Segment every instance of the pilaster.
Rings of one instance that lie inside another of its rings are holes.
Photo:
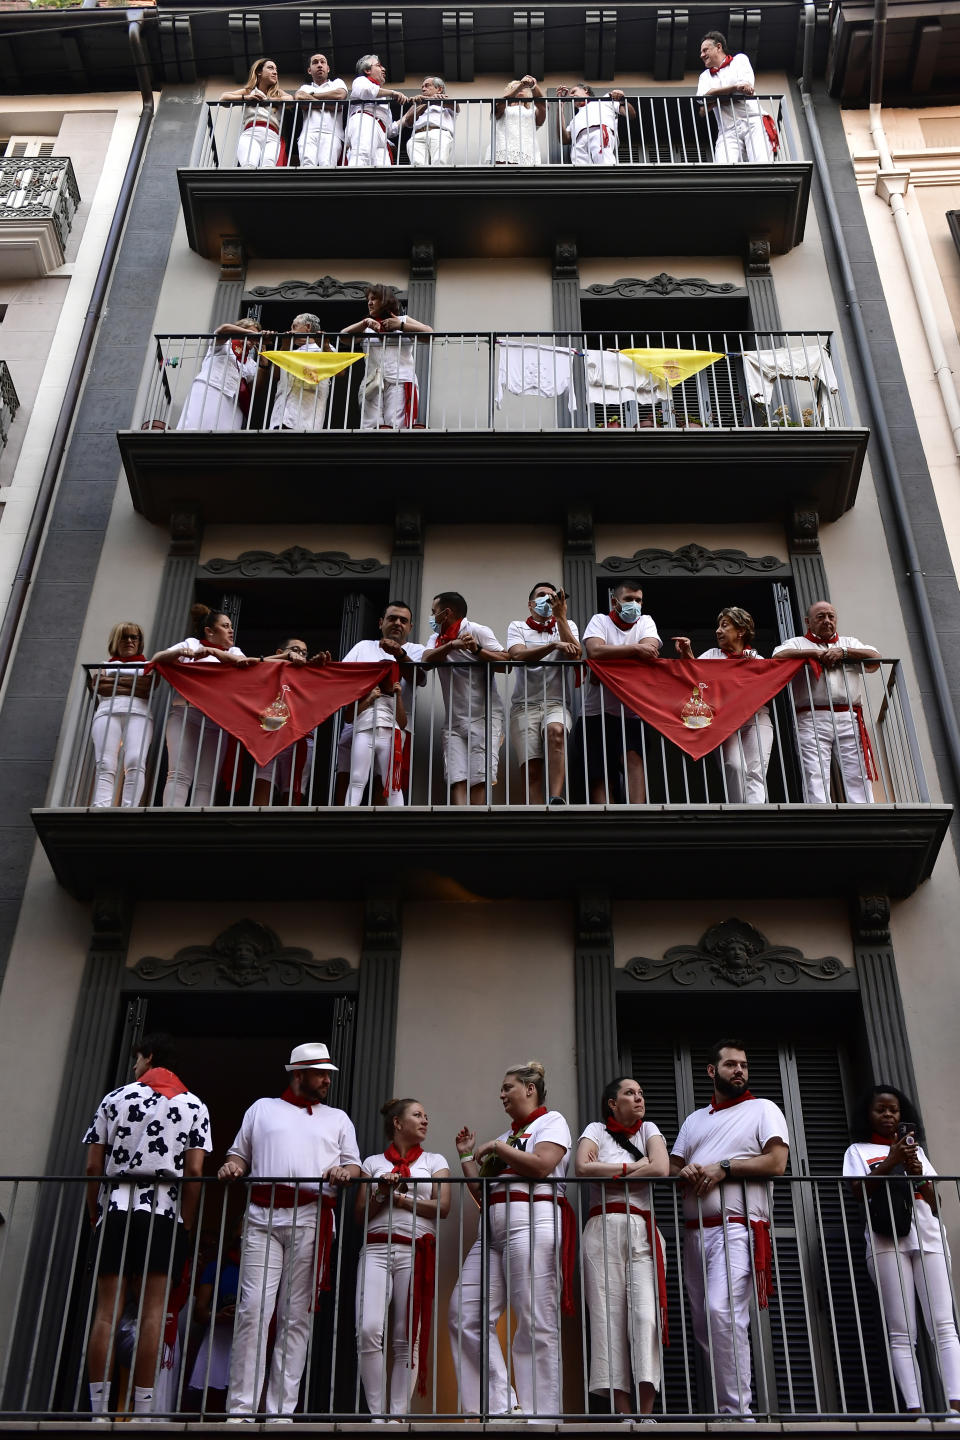
[[[436,257],[432,242],[420,242],[412,246],[410,261],[410,275],[407,297],[407,310],[411,317],[431,326],[434,326],[436,290]]]
[[[750,304],[752,328],[762,332],[779,332],[782,328],[774,281],[770,266],[771,249],[769,239],[752,238],[749,242],[745,266],[745,280]]]
[[[220,270],[210,318],[210,329],[215,330],[219,325],[239,319],[246,274],[246,257],[242,242],[239,236],[225,235],[221,237]]]
[[[382,1148],[379,1109],[393,1093],[399,968],[401,951],[401,913],[399,897],[394,891],[369,895],[364,904],[364,929],[361,953],[357,1013],[357,1026],[350,1113],[355,1125],[362,1155]]]
[[[596,557],[592,507],[586,502],[580,505],[570,505],[566,518],[563,559],[563,585],[568,598],[568,612],[582,630],[596,610],[596,588],[595,579]]]
[[[390,600],[402,600],[410,606],[412,614],[412,636],[419,634],[419,611],[422,583],[423,561],[423,534],[422,519],[419,509],[414,506],[398,506],[394,522],[394,538],[390,569]]]
[[[918,1096],[890,930],[890,903],[887,894],[875,892],[857,894],[851,905],[851,923],[854,945],[854,957],[862,1000],[862,1010],[874,1083],[890,1083],[913,1097]]]
[[[574,958],[578,1101],[580,1125],[595,1117],[603,1088],[619,1068],[614,985],[614,947],[610,895],[601,891],[582,891],[577,900],[575,954]]]
[[[183,638],[190,608],[193,600],[202,529],[197,511],[193,508],[186,507],[170,515],[170,544],[165,562],[150,644],[152,651],[167,647]]]
[[[813,602],[829,599],[829,585],[819,541],[819,514],[812,510],[797,510],[790,515],[787,530],[787,542],[800,610],[801,622]]]

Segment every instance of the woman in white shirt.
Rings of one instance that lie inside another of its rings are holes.
[[[433,1310],[437,1219],[446,1217],[450,1205],[449,1166],[444,1156],[423,1149],[429,1121],[422,1104],[414,1098],[391,1099],[381,1107],[387,1149],[364,1160],[360,1177],[377,1183],[358,1186],[355,1208],[357,1222],[364,1227],[365,1237],[358,1270],[356,1306],[359,1368],[369,1412],[375,1417],[406,1415],[411,1411],[415,1383],[419,1380],[419,1392],[425,1395]],[[386,1318],[392,1304],[392,1362],[387,1405]]]
[[[470,1189],[481,1209],[487,1244],[479,1234],[465,1260],[450,1302],[449,1325],[463,1413],[495,1415],[561,1417],[560,1324],[560,1275],[563,1271],[563,1312],[571,1313],[571,1248],[575,1242],[572,1212],[563,1195],[571,1141],[564,1116],[546,1108],[544,1068],[537,1060],[507,1070],[499,1094],[511,1127],[494,1139],[477,1144],[474,1129],[464,1125],[455,1142]],[[511,1346],[511,1384],[497,1332],[498,1321],[508,1307],[516,1323]],[[488,1330],[488,1378],[486,1394],[481,1393],[483,1330]],[[483,1313],[484,1278],[486,1282],[488,1312]]]
[[[767,799],[766,775],[773,743],[773,727],[768,705],[763,705],[740,730],[723,742],[721,748],[726,802],[763,804]],[[741,607],[729,606],[721,610],[717,618],[717,645],[694,657],[690,639],[684,636],[673,637],[680,658],[705,660],[745,658],[755,660],[764,658],[751,646],[755,635],[755,623],[751,614]]]
[[[268,429],[283,429],[301,432],[317,431],[325,429],[331,381],[301,379],[286,370],[278,369],[275,394],[271,410]],[[332,351],[334,346],[323,340],[321,319],[313,313],[305,312],[296,316],[290,326],[291,335],[300,337],[291,347],[300,353],[319,353],[323,350]]]
[[[189,704],[175,691],[166,725],[166,738],[168,773],[163,799],[164,808],[185,806],[193,786],[193,806],[211,805],[219,766],[224,758],[227,739],[224,731],[194,706]],[[244,666],[258,662],[259,657],[249,659],[233,644],[234,632],[229,616],[196,603],[190,610],[194,632],[181,642],[154,655],[152,662],[182,663],[216,663]]]
[[[245,86],[221,94],[221,100],[243,100],[249,102],[243,108],[241,132],[237,144],[237,165],[246,168],[273,168],[287,165],[286,143],[281,134],[283,109],[267,102],[275,100],[292,100],[292,95],[280,87],[277,65],[271,58],[260,58],[253,63]]]
[[[120,807],[129,808],[140,805],[145,782],[146,762],[153,731],[150,703],[152,680],[144,676],[144,638],[142,628],[134,622],[121,622],[113,627],[108,640],[109,659],[103,669],[91,675],[90,682],[99,697],[90,730],[95,758],[95,785],[92,805],[97,809],[114,805],[117,775],[122,753],[123,779]]]
[[[860,1101],[850,1126],[854,1141],[844,1155],[843,1174],[851,1177],[866,1214],[867,1267],[881,1300],[893,1371],[905,1410],[917,1414],[923,1409],[916,1353],[916,1307],[918,1299],[925,1325],[938,1353],[941,1383],[951,1409],[948,1418],[955,1419],[960,1409],[960,1345],[953,1310],[950,1252],[939,1216],[936,1191],[929,1179],[937,1174],[922,1148],[923,1131],[919,1115],[909,1098],[890,1084],[875,1085]],[[898,1175],[908,1178],[887,1183],[874,1177]]]
[[[495,165],[540,166],[542,162],[537,133],[546,121],[546,102],[538,81],[533,76],[527,75],[521,79],[510,82],[505,88],[503,98],[495,102],[495,150],[494,161]]]
[[[576,1175],[591,1179],[589,1216],[581,1240],[584,1285],[591,1324],[590,1392],[610,1395],[614,1413],[650,1415],[660,1381],[660,1343],[666,1316],[665,1269],[663,1239],[653,1224],[648,1180],[669,1175],[669,1154],[658,1126],[645,1120],[645,1101],[641,1087],[631,1077],[620,1077],[607,1084],[601,1098],[602,1121],[590,1123],[579,1138],[576,1155]]]
[[[227,431],[242,430],[247,420],[260,362],[257,344],[252,336],[260,334],[260,325],[249,316],[221,325],[216,331],[192,383],[176,427],[178,431]]]

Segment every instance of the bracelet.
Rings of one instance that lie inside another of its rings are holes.
[[[473,1152],[470,1152],[466,1154],[460,1154],[459,1156],[461,1163],[474,1158]]]
[[[623,1162],[621,1172],[621,1178],[625,1178],[627,1174],[627,1162]]]

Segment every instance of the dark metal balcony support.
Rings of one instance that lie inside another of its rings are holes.
[[[20,407],[20,402],[8,367],[5,361],[0,360],[0,449],[5,444],[8,437],[10,427]]]

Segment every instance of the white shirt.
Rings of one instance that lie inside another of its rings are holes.
[[[312,1110],[291,1104],[279,1097],[266,1097],[257,1101],[246,1111],[237,1135],[228,1150],[248,1163],[250,1176],[313,1181],[319,1189],[320,1178],[332,1165],[361,1165],[354,1126],[344,1111],[324,1104],[313,1105]],[[316,1222],[317,1205],[301,1203],[296,1210],[296,1225],[313,1226]],[[264,1225],[271,1223],[270,1207],[251,1204],[248,1213],[249,1220]],[[274,1211],[273,1225],[294,1223],[294,1211]]]
[[[592,617],[583,633],[584,650],[588,638],[598,638],[610,645],[621,645],[634,644],[643,639],[652,638],[659,642],[659,636],[654,622],[650,616],[643,614],[629,630],[623,630],[606,614],[597,614]],[[584,682],[583,711],[584,715],[599,715],[601,710],[601,691],[603,695],[603,708],[609,713],[619,716],[621,712],[621,703],[614,694],[594,682],[591,674],[590,680]]]
[[[944,1251],[944,1237],[941,1223],[925,1199],[916,1194],[914,1201],[914,1220],[908,1233],[902,1237],[893,1237],[871,1232],[868,1224],[864,1231],[868,1257],[873,1251],[880,1252],[898,1249],[904,1253],[915,1251]],[[854,1142],[845,1153],[843,1163],[843,1175],[858,1178],[869,1176],[873,1164],[886,1158],[891,1146],[870,1142]],[[936,1171],[919,1145],[917,1151],[924,1176],[936,1176]],[[916,1187],[920,1184],[918,1177],[908,1177]]]
[[[350,93],[349,117],[351,121],[357,115],[364,114],[372,117],[383,125],[389,135],[395,133],[397,127],[392,118],[389,102],[379,100],[381,86],[364,74],[354,79]]]
[[[699,75],[697,92],[698,96],[708,95],[713,91],[741,84],[755,85],[754,73],[746,54],[738,53],[731,57],[731,63],[712,75],[707,67]],[[759,102],[755,97],[738,94],[719,98],[714,111],[722,128],[736,122],[737,118],[760,115],[761,109]]]
[[[98,680],[108,682],[112,688],[105,694],[99,697],[96,712],[120,716],[131,715],[148,715],[150,711],[150,701],[148,697],[138,697],[133,693],[136,681],[144,676],[143,666],[118,661],[111,658],[99,673]],[[129,681],[131,686],[129,693],[125,693],[119,689],[120,677],[125,681]]]
[[[204,643],[193,636],[189,636],[172,649],[178,651],[177,664],[198,663],[221,663],[217,657],[208,655],[200,657],[195,654],[200,648],[204,648]],[[181,694],[175,690],[171,704],[171,708],[184,708],[188,703]],[[245,659],[243,652],[237,646],[232,646],[225,653]],[[210,726],[214,723],[207,721]]]
[[[489,682],[490,714],[503,720],[503,706],[491,666],[463,650],[455,650],[447,653],[439,665],[439,679],[444,698],[448,723],[455,729],[485,719],[488,688]],[[492,630],[482,624],[463,618],[458,634],[471,633],[483,649],[502,650],[500,643]],[[438,646],[439,637],[433,634],[424,649],[423,654]]]
[[[718,647],[711,647],[698,656],[698,660],[733,659],[739,657],[731,656]],[[741,652],[743,658],[758,660],[764,658],[753,648],[747,647]],[[757,714],[769,715],[769,708],[766,704],[758,708]],[[752,723],[752,719],[744,729],[749,729]]]
[[[291,372],[277,367],[277,381],[268,429],[286,428],[297,431],[313,431],[322,429],[324,425],[327,398],[329,391],[329,380],[312,382],[300,379]],[[304,343],[296,345],[293,353],[321,353],[322,346],[309,337]]]
[[[788,1145],[789,1139],[785,1117],[774,1102],[754,1097],[712,1113],[709,1106],[694,1112],[686,1118],[671,1152],[686,1164],[695,1163],[705,1165],[731,1159],[759,1156],[770,1139],[778,1139]],[[749,1219],[766,1220],[770,1216],[765,1182],[730,1179],[712,1188],[699,1202],[702,1215],[743,1215],[745,1190]],[[698,1201],[687,1185],[683,1190],[683,1206],[686,1219],[698,1219]]]
[[[432,99],[413,121],[413,132],[430,128],[439,128],[452,135],[455,133],[455,115],[458,108],[456,102]]]
[[[449,1172],[449,1164],[442,1154],[424,1151],[410,1166],[411,1180],[407,1182],[407,1196],[412,1200],[415,1194],[418,1203],[431,1198],[433,1177],[439,1172]],[[413,1234],[414,1213],[402,1206],[385,1207],[369,1219],[368,1228],[375,1231],[385,1230],[409,1236]],[[363,1173],[374,1179],[392,1172],[394,1164],[382,1152],[366,1158],[363,1162]],[[417,1209],[417,1235],[437,1232],[436,1218],[424,1215]],[[425,1180],[429,1183],[414,1184]],[[372,1196],[374,1187],[369,1187]]]
[[[516,671],[512,701],[513,708],[524,708],[528,702],[532,705],[541,704],[545,702],[566,703],[573,668],[556,668],[550,663],[566,658],[554,650],[545,657],[547,668],[539,664],[519,666]],[[551,631],[538,631],[531,626],[528,619],[511,621],[508,627],[506,646],[508,651],[520,644],[530,648],[536,648],[549,643],[563,643],[557,626]],[[567,621],[575,639],[579,639],[578,628],[572,621]]]
[[[815,678],[812,670],[806,666],[791,683],[795,706],[809,709],[811,702],[815,705],[845,705],[862,703],[861,671],[857,664],[848,667],[841,665],[828,668],[822,666],[819,678]],[[790,652],[817,652],[827,648],[802,636],[794,636],[778,646],[773,653],[774,657]],[[879,652],[853,636],[839,636],[833,644],[840,647],[870,650],[879,658]]]
[[[104,1175],[183,1178],[186,1150],[212,1151],[210,1120],[206,1105],[188,1090],[170,1099],[137,1081],[114,1089],[102,1099],[82,1142],[105,1146]],[[155,1211],[156,1215],[172,1218],[177,1215],[180,1190],[178,1185],[156,1187],[151,1180],[138,1184],[108,1186],[108,1211]]]
[[[321,84],[306,82],[299,89],[308,96],[308,100],[327,101],[330,107],[310,104],[304,108],[302,131],[343,132],[345,107],[331,102],[342,101],[346,98],[347,87],[342,80],[332,78]]]
[[[374,725],[393,728],[396,722],[392,695],[382,697],[361,713],[350,712],[350,726],[358,732],[374,729]],[[394,662],[395,657],[383,649],[378,640],[365,640],[357,643],[343,658],[342,663],[381,663],[385,661]],[[406,731],[411,732],[412,686],[409,679],[401,677],[401,696],[407,715]],[[424,646],[407,642],[403,647],[410,661],[419,661],[423,653]]]
[[[417,342],[411,338],[402,338],[400,331],[389,331],[382,333],[363,333],[361,347],[366,353],[364,386],[379,385],[382,379],[409,382],[416,382],[415,358]]]
[[[575,110],[569,126],[571,141],[575,141],[585,129],[606,126],[611,132],[612,143],[616,145],[618,140],[619,103],[606,97],[600,99],[589,99]]]
[[[597,1147],[597,1160],[604,1164],[634,1164],[633,1157],[614,1139],[603,1122],[591,1122],[582,1133],[579,1140],[587,1139]],[[590,1184],[589,1203],[591,1209],[601,1205],[605,1194],[607,1205],[624,1203],[626,1186],[615,1177],[611,1181]],[[652,1138],[662,1134],[653,1122],[644,1121],[635,1135],[627,1137],[632,1145],[646,1157],[649,1152],[649,1143]],[[646,1210],[650,1209],[650,1188],[648,1183],[630,1182],[629,1187],[630,1203]]]
[[[571,1142],[570,1130],[565,1119],[559,1112],[548,1110],[545,1114],[526,1124],[519,1130],[520,1142],[515,1148],[531,1153],[539,1142],[548,1142],[563,1147],[564,1152],[557,1165],[546,1178],[563,1182],[567,1172]],[[490,1187],[493,1194],[499,1194],[508,1189],[519,1189],[529,1194],[532,1183],[532,1193],[562,1196],[565,1192],[565,1185],[561,1183],[556,1186],[533,1182],[518,1176],[508,1178],[505,1174],[503,1183]],[[513,1133],[510,1128],[496,1138],[502,1142],[510,1139]]]

